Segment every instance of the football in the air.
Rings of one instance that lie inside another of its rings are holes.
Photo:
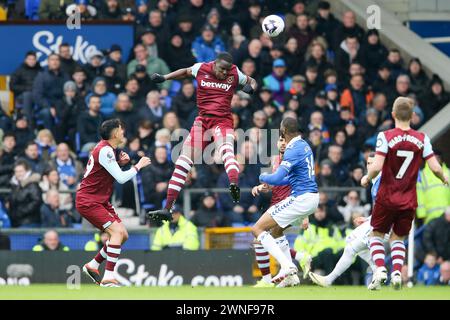
[[[271,37],[275,37],[277,36],[282,32],[283,32],[285,25],[284,21],[280,16],[274,15],[270,15],[266,17],[265,17],[262,23],[262,31]]]

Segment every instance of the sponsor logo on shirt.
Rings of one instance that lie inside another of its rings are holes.
[[[213,82],[205,81],[202,78],[200,85],[203,87],[211,88],[215,88],[222,89],[226,91],[230,91],[228,90],[233,86],[229,84]]]

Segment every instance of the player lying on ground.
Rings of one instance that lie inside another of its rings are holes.
[[[271,281],[275,283],[278,283],[289,277],[288,282],[295,286],[300,282],[297,275],[297,268],[291,258],[288,241],[282,251],[269,231],[278,226],[282,229],[294,224],[302,221],[317,209],[319,202],[319,196],[314,171],[314,160],[311,148],[300,136],[297,119],[287,118],[282,121],[280,131],[287,144],[283,160],[274,174],[260,174],[260,181],[269,185],[285,185],[289,184],[291,187],[291,195],[282,201],[275,205],[270,207],[261,217],[252,228],[253,234],[256,238],[273,257],[279,262],[281,267],[279,273]]]
[[[151,164],[149,157],[142,157],[136,165],[126,171],[122,171],[119,165],[125,165],[131,160],[125,152],[121,152],[117,161],[116,148],[124,142],[124,124],[118,119],[111,119],[102,123],[99,131],[102,139],[91,152],[84,176],[76,195],[76,208],[80,214],[98,229],[107,233],[109,237],[108,241],[91,261],[83,266],[83,272],[96,283],[106,287],[118,287],[119,283],[114,276],[114,268],[121,251],[121,246],[129,237],[126,229],[109,201],[112,193],[115,180],[122,184],[130,180],[143,168]],[[98,269],[100,264],[107,259],[104,276],[101,281]]]
[[[270,257],[268,252],[261,243],[255,240],[253,244],[254,247],[257,265],[261,272],[262,278],[258,281],[254,287],[260,288],[276,286],[272,282],[272,278],[270,268]],[[261,193],[265,193],[272,191],[270,207],[271,206],[275,205],[289,196],[291,192],[291,185],[275,186],[272,187],[264,183],[256,186],[252,189],[252,195],[257,196]],[[293,249],[290,248],[291,258],[298,261],[302,269],[304,279],[310,270],[311,256],[306,253],[304,254]],[[283,231],[279,226],[275,226],[271,231],[271,235],[282,250],[286,243],[288,243]],[[272,171],[275,172],[282,161],[286,146],[285,139],[280,136],[277,145],[279,152],[279,154],[274,161]],[[305,218],[302,223],[302,228],[306,230],[308,228],[309,222],[308,218]],[[282,281],[276,287],[283,287],[289,285],[287,281]]]
[[[374,289],[387,281],[387,271],[385,265],[385,249],[383,245],[383,237],[392,229],[390,240],[392,264],[391,283],[395,289],[400,289],[402,284],[401,271],[404,261],[406,252],[404,241],[405,237],[409,234],[417,206],[416,184],[419,169],[424,158],[432,171],[444,184],[448,186],[448,177],[444,176],[442,168],[434,155],[429,138],[423,133],[410,129],[410,123],[413,113],[414,102],[410,99],[405,97],[398,97],[394,102],[392,116],[395,122],[395,128],[378,134],[376,148],[376,153],[373,164],[369,167],[368,172],[361,180],[361,185],[366,188],[372,179],[382,172],[380,182],[379,190],[372,213],[371,224],[373,230],[370,236],[370,253],[377,268],[368,289]]]
[[[373,273],[375,272],[376,267],[372,261],[369,249],[369,235],[372,230],[370,223],[370,218],[360,217],[355,219],[355,223],[358,227],[353,230],[346,238],[346,245],[343,253],[332,272],[326,276],[322,276],[312,272],[308,273],[310,278],[317,285],[325,287],[329,286],[352,265],[355,257],[358,256],[368,263]],[[374,179],[372,181],[372,186],[371,193],[373,201],[375,201],[377,193],[381,175],[379,175]],[[374,160],[374,154],[370,154],[367,161],[367,169],[371,166]]]
[[[186,178],[196,159],[202,159],[202,152],[209,143],[206,138],[209,133],[212,137],[224,163],[225,169],[229,179],[231,197],[235,203],[239,202],[240,196],[240,190],[238,186],[239,167],[234,154],[234,133],[231,109],[231,101],[234,93],[239,86],[243,86],[243,91],[251,95],[256,89],[256,81],[252,78],[243,74],[233,62],[230,53],[219,53],[215,61],[204,63],[196,63],[192,67],[180,69],[166,75],[154,74],[150,75],[153,82],[159,83],[167,80],[182,79],[193,76],[197,81],[197,99],[199,114],[195,119],[189,135],[184,142],[181,154],[175,164],[175,169],[169,183],[167,195],[167,201],[164,209],[148,212],[149,217],[154,220],[171,220],[170,209],[176,201],[181,190],[185,184]]]

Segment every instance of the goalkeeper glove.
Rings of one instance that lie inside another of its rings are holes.
[[[153,73],[150,77],[151,81],[155,82],[156,83],[160,83],[165,81],[166,80],[163,75],[161,75],[157,73]]]

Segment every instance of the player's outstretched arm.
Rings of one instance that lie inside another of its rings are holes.
[[[168,80],[179,80],[187,78],[192,76],[192,69],[190,68],[182,68],[165,75],[162,75],[157,73],[153,73],[150,77],[151,80],[156,83],[160,83],[165,81]]]
[[[151,164],[151,160],[147,157],[142,157],[136,165],[128,170],[124,171],[120,168],[115,158],[113,150],[111,147],[104,147],[100,150],[99,157],[99,161],[100,165],[104,167],[114,178],[118,183],[122,184],[130,180],[136,175],[139,170]]]
[[[271,185],[276,186],[286,185],[289,184],[288,176],[288,172],[284,167],[280,166],[276,171],[275,173],[271,174],[264,173],[260,175],[259,180],[264,183]]]
[[[442,167],[439,162],[434,155],[431,158],[427,159],[427,163],[434,175],[440,179],[445,185],[448,185],[448,177],[447,177],[444,175]]]

